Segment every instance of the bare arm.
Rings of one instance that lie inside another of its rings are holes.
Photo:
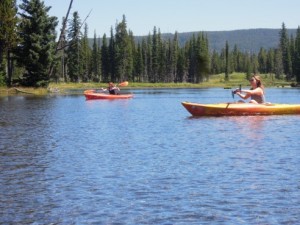
[[[237,92],[236,94],[243,99],[247,99],[252,95],[250,93],[242,94],[240,93],[242,92]]]
[[[241,90],[237,89],[236,92],[236,94],[242,98],[243,99],[248,99],[248,98],[252,96],[250,95],[263,95],[263,90],[260,88],[256,88],[253,90]],[[244,93],[246,94],[242,94],[242,92]]]
[[[260,88],[256,88],[253,90],[241,90],[241,92],[245,92],[244,93],[252,95],[252,94],[261,95],[263,94],[263,90]]]

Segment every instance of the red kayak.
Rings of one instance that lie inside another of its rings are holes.
[[[98,93],[94,90],[87,90],[83,92],[87,100],[98,99],[105,99],[109,100],[120,99],[128,99],[133,97],[133,94],[117,94],[117,95],[102,93]]]

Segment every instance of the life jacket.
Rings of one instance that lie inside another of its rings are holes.
[[[116,93],[115,89],[110,89],[109,92],[109,94],[115,95]]]

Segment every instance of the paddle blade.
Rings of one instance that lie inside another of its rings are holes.
[[[127,86],[128,86],[128,82],[126,81],[119,83],[119,86],[124,86],[122,87]]]

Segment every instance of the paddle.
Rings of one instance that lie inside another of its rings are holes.
[[[116,86],[120,86],[123,87],[128,86],[128,81],[123,81],[125,82],[122,82],[116,85]],[[101,91],[105,91],[107,89],[101,88],[100,92]]]
[[[235,91],[232,91],[232,96],[234,100],[234,96],[237,92],[237,90],[233,90]],[[239,88],[238,90],[241,91],[241,85],[240,83]]]
[[[120,83],[117,85],[123,87],[125,86],[128,86],[128,81],[125,81]]]

